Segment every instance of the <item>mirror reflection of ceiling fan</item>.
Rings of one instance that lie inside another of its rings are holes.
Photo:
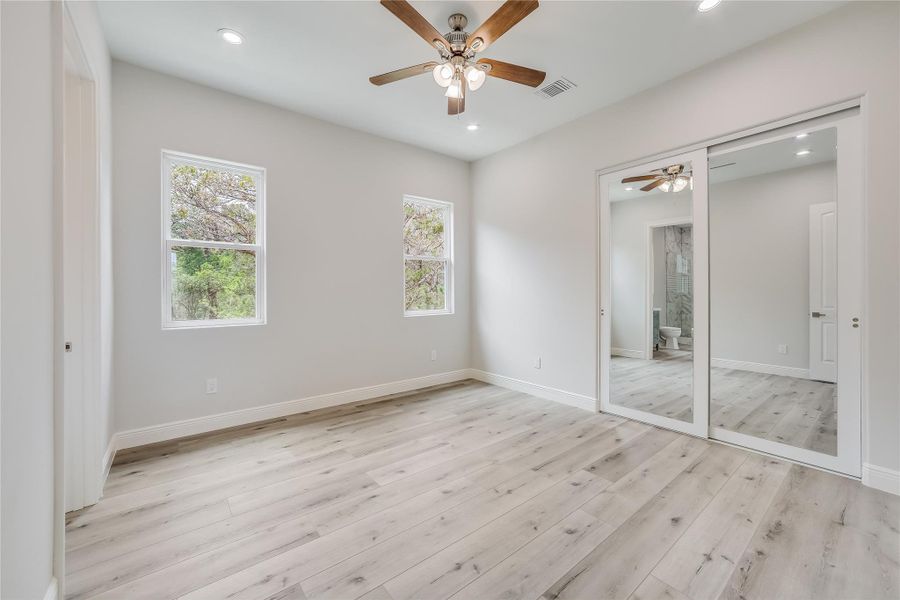
[[[378,86],[425,73],[431,72],[437,84],[446,89],[445,95],[448,99],[448,114],[455,115],[464,112],[467,91],[475,91],[481,87],[487,75],[533,87],[540,85],[546,76],[544,72],[492,59],[482,58],[476,61],[475,56],[486,49],[501,36],[538,7],[538,0],[508,0],[476,30],[471,34],[465,31],[468,22],[466,17],[459,13],[451,15],[448,20],[451,31],[445,34],[439,32],[405,0],[381,0],[381,4],[437,50],[440,55],[440,62],[432,61],[371,77],[370,82]]]
[[[621,183],[628,183],[646,181],[652,182],[641,187],[641,191],[648,192],[658,188],[664,192],[679,192],[685,189],[688,185],[692,185],[692,178],[690,170],[686,170],[684,165],[680,164],[675,164],[659,169],[651,170],[649,174],[623,178]]]

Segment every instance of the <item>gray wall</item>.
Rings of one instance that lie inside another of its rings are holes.
[[[815,165],[710,185],[710,351],[713,358],[718,358],[805,369],[809,368],[809,205],[835,201],[835,163],[828,162]],[[777,347],[780,343],[788,346],[788,354],[778,354]]]
[[[2,399],[0,440],[2,460],[0,486],[2,560],[0,597],[6,600],[30,600],[43,598],[53,575],[54,507],[54,458],[53,361],[54,287],[52,29],[50,2],[1,2],[0,7],[0,37],[2,108],[0,148],[0,255],[2,259],[2,288],[0,292],[0,395]]]
[[[120,62],[113,62],[113,119],[115,222],[115,366],[116,425],[120,431],[469,367],[469,163],[365,134]],[[267,325],[161,331],[160,246],[160,152],[163,148],[262,166],[267,169]],[[454,202],[456,267],[455,315],[403,318],[401,211],[403,193]],[[214,396],[205,394],[205,378],[218,377],[219,391]],[[437,361],[430,361],[430,350],[437,349]]]
[[[475,368],[592,397],[597,393],[597,223],[596,170],[695,143],[865,94],[864,136],[867,140],[866,175],[867,328],[864,332],[864,461],[890,469],[900,469],[900,399],[898,395],[900,306],[898,184],[898,74],[898,34],[900,7],[897,3],[852,3],[822,17],[610,107],[595,112],[517,146],[473,163],[473,253],[478,257],[473,273],[473,359]],[[532,369],[533,356],[543,357],[542,370]]]
[[[645,346],[644,333],[648,317],[644,310],[646,295],[646,271],[648,246],[646,236],[647,223],[684,217],[692,219],[691,191],[685,190],[679,193],[641,195],[631,199],[613,202],[610,207],[611,229],[611,275],[612,279],[611,300],[611,347],[629,351],[643,353]],[[661,317],[662,323],[666,313],[665,296],[665,257],[663,252],[661,267],[663,271]],[[654,285],[654,294],[658,291]],[[659,263],[655,259],[654,266]]]

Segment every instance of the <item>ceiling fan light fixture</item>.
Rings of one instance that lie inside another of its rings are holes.
[[[663,192],[667,193],[671,191],[672,189],[672,182],[668,180],[661,184],[656,188]]]
[[[464,73],[468,89],[474,91],[481,87],[486,79],[485,73],[480,69],[470,65],[465,68]]]
[[[463,93],[462,88],[463,83],[461,79],[457,78],[454,78],[447,88],[445,95],[446,97],[451,98],[458,99],[463,97]]]
[[[442,87],[448,87],[453,80],[454,70],[452,66],[448,63],[443,63],[434,67],[433,72],[433,76],[436,83]]]
[[[672,183],[672,191],[675,193],[681,192],[683,190],[687,187],[689,182],[688,178],[683,176],[678,176]]]

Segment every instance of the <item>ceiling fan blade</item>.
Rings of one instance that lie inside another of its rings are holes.
[[[442,55],[449,55],[449,46],[441,33],[431,24],[405,0],[381,0],[381,4],[402,21],[416,33],[432,46],[438,49]]]
[[[382,85],[429,72],[439,63],[432,61],[396,70],[368,78],[371,83],[378,86]]]
[[[648,192],[663,184],[667,180],[663,178],[659,178],[654,182],[642,187],[640,191]]]
[[[656,175],[642,175],[640,176],[628,177],[621,180],[621,183],[627,183],[657,179],[659,177]]]
[[[483,51],[507,31],[540,6],[538,0],[508,0],[493,14],[468,38],[466,48],[479,52]]]
[[[465,97],[461,98],[448,98],[448,115],[457,115],[463,113],[465,109]]]
[[[478,61],[479,64],[488,64],[491,68],[487,71],[487,75],[526,85],[532,87],[536,87],[542,83],[546,76],[545,72],[532,69],[513,64],[486,58],[483,58]]]

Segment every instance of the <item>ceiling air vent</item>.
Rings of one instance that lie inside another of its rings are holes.
[[[537,95],[546,99],[551,99],[578,86],[574,83],[566,78],[560,78],[544,86],[535,92]]]

